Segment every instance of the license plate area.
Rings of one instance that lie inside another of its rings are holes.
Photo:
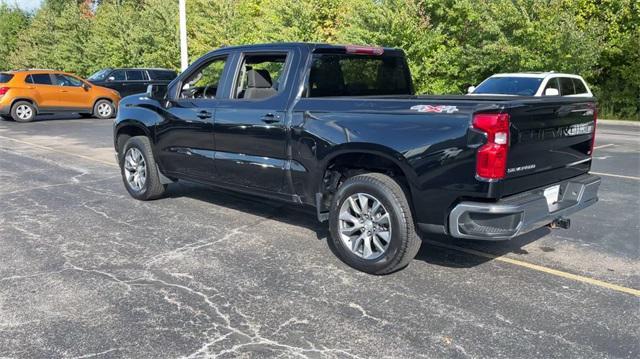
[[[556,186],[549,187],[544,190],[543,194],[546,198],[547,204],[550,210],[555,206],[559,199],[560,191],[560,185],[554,185]]]

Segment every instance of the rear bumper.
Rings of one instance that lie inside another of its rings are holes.
[[[11,111],[11,107],[7,105],[7,106],[0,105],[0,115],[9,115]]]
[[[557,183],[560,187],[560,194],[556,203],[549,205],[543,193],[547,186],[504,198],[495,203],[473,202],[461,202],[452,209],[449,216],[449,232],[451,236],[458,238],[493,240],[507,240],[544,226],[563,216],[567,216],[583,209],[597,202],[597,194],[601,179],[595,175],[586,174],[581,176]]]

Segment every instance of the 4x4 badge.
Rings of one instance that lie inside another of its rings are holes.
[[[439,113],[447,113],[449,114],[454,113],[458,111],[458,108],[455,106],[438,105],[434,106],[430,105],[416,105],[409,108],[412,110],[420,112]]]

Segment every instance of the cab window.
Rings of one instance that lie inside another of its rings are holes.
[[[72,87],[78,87],[82,86],[82,81],[73,77],[66,75],[60,74],[56,74],[54,75],[55,81],[55,85],[59,86]]]
[[[251,54],[245,56],[236,79],[236,86],[234,94],[234,98],[239,99],[264,99],[272,97],[276,95],[282,87],[282,78],[287,57],[286,53],[280,54]]]
[[[189,99],[214,99],[217,95],[219,84],[225,67],[227,56],[218,58],[212,60],[201,67],[184,81],[180,94],[180,98]]]
[[[108,78],[108,80],[113,81],[125,81],[126,79],[125,72],[121,70],[115,70],[117,71],[113,71]]]
[[[146,76],[143,71],[137,70],[127,70],[126,72],[126,76],[128,81],[142,81],[146,80]]]
[[[48,74],[32,74],[27,77],[26,82],[28,83],[35,84],[48,85],[52,85],[51,76]]]
[[[563,78],[559,78],[560,86],[560,92],[562,96],[574,95],[576,93],[574,87],[573,82],[571,78],[561,77]]]
[[[580,79],[572,78],[572,79],[576,94],[585,94],[588,92],[584,84]]]
[[[544,95],[547,89],[556,89],[560,94],[560,86],[558,82],[558,78],[553,78],[549,79],[542,93]]]

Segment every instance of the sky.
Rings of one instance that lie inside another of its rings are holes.
[[[35,9],[39,7],[43,0],[0,0],[0,2],[3,2],[7,4],[12,5],[17,4],[21,9],[30,11]]]

